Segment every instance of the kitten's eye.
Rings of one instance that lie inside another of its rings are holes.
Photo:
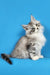
[[[37,29],[39,29],[38,27]]]
[[[35,25],[38,26],[38,24]]]
[[[36,24],[36,26],[40,26],[40,24]]]

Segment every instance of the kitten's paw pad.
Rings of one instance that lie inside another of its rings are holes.
[[[38,60],[39,58],[40,57],[36,56],[31,59],[33,60]]]
[[[44,56],[42,55],[40,55],[40,58],[44,58]]]

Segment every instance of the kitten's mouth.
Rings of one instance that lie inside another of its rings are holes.
[[[30,34],[34,32],[35,32],[35,28],[32,28],[31,32],[30,30]]]
[[[35,30],[31,30],[30,33],[31,35],[34,31],[35,33]]]

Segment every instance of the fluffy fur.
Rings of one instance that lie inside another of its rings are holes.
[[[46,39],[43,34],[44,28],[40,23],[39,21],[35,20],[35,19],[31,14],[31,22],[27,25],[22,25],[26,32],[26,35],[21,38],[18,42],[15,48],[10,55],[6,55],[6,54],[4,55],[7,56],[9,58],[9,57],[18,58],[25,58],[23,59],[27,58],[31,58],[33,60],[38,60],[39,58],[43,58],[43,55],[41,55],[41,50],[44,45],[45,45]],[[2,53],[2,58],[4,58],[3,54]],[[6,61],[6,56],[5,58],[6,62],[7,60]],[[8,59],[8,60],[9,60],[10,59]]]

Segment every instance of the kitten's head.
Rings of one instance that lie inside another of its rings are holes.
[[[31,14],[31,22],[27,25],[22,25],[26,32],[26,35],[30,37],[31,37],[35,34],[38,33],[42,33],[44,28],[40,23],[39,21],[35,20],[35,19]]]

